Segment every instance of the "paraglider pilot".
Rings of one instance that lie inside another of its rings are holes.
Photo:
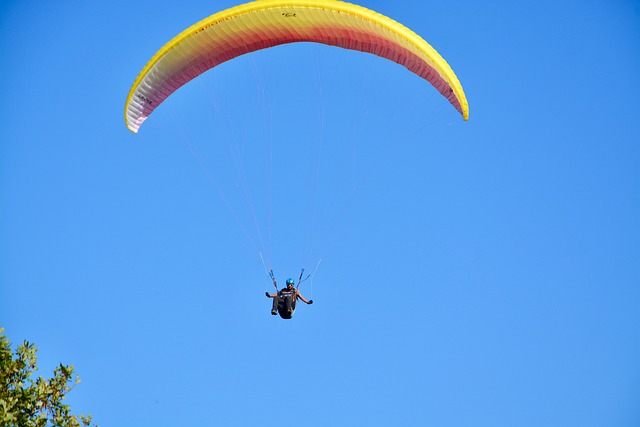
[[[308,300],[303,296],[300,293],[294,286],[294,280],[291,278],[287,278],[286,283],[287,287],[282,289],[275,294],[269,294],[269,292],[265,292],[266,297],[273,298],[273,303],[271,313],[273,315],[279,314],[284,319],[291,319],[295,310],[297,300],[299,299],[309,305],[313,303],[313,300]],[[277,284],[275,279],[273,283],[277,290]]]

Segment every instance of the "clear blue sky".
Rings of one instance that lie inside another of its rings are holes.
[[[512,2],[363,0],[360,4],[394,18],[420,34],[445,57],[460,79],[471,105],[467,123],[434,89],[402,67],[373,56],[315,45],[284,46],[229,61],[183,88],[153,114],[136,136],[125,129],[123,108],[131,83],[156,50],[187,26],[237,2],[147,0],[106,2],[3,0],[0,5],[0,322],[14,343],[27,339],[38,344],[42,375],[49,375],[58,362],[74,364],[83,381],[68,397],[76,413],[92,413],[100,426],[371,426],[640,426],[640,7],[636,1],[609,0]],[[304,268],[317,273],[299,289],[316,303],[299,307],[291,322],[271,316],[264,292],[272,289],[258,252],[281,282]]]

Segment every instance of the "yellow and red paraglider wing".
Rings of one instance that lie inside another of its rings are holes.
[[[129,93],[125,108],[125,120],[128,128],[133,132],[137,132],[140,126],[156,107],[180,87],[206,71],[224,62],[250,52],[282,44],[297,42],[315,42],[374,54],[396,62],[428,81],[461,113],[464,119],[468,119],[468,105],[462,88],[456,76],[444,59],[426,42],[415,33],[392,19],[362,7],[336,0],[258,0],[217,13],[185,30],[168,43],[156,53],[138,76]]]

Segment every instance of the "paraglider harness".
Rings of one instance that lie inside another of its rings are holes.
[[[310,274],[303,279],[304,272],[304,268],[302,268],[298,282],[294,290],[289,290],[288,287],[281,290],[277,288],[275,277],[272,270],[269,271],[269,275],[276,289],[277,297],[277,311],[281,318],[286,319],[291,319],[295,311],[297,299],[297,291],[301,283],[310,278]],[[287,297],[290,301],[291,312],[287,311]]]

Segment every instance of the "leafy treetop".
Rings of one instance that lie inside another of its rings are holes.
[[[12,354],[10,342],[4,333],[4,328],[0,327],[0,427],[99,427],[92,424],[92,416],[76,416],[71,414],[69,405],[64,404],[66,394],[80,383],[80,378],[74,374],[74,367],[61,364],[55,368],[53,377],[48,379],[41,376],[34,378],[37,370],[37,348],[34,344],[24,341]]]

